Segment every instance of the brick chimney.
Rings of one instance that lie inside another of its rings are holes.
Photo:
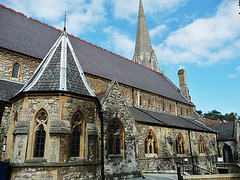
[[[180,93],[190,102],[191,102],[191,96],[189,94],[189,90],[187,86],[186,77],[186,73],[184,69],[180,69],[178,72],[179,80]]]

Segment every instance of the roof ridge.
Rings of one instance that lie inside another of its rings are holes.
[[[230,122],[226,122],[220,123],[210,124],[206,124],[206,126],[219,125],[226,124],[230,124],[235,122],[236,121],[232,121]]]
[[[103,93],[107,91],[107,89],[100,91],[95,93],[95,95],[98,95]]]
[[[220,122],[218,120],[208,119],[210,118],[204,118],[207,120],[218,122]]]
[[[158,73],[163,75],[162,73],[154,70],[138,63],[125,57],[115,53],[99,46],[87,41],[75,36],[71,34],[67,33],[69,36],[73,36],[72,37],[84,42],[96,47],[103,50],[108,52],[119,57],[134,63],[146,68],[150,70]],[[38,20],[31,17],[28,17],[22,13],[18,12],[11,8],[5,6],[1,4],[0,5],[1,6],[11,11],[21,15],[27,18],[39,23],[51,28],[61,32],[63,32],[63,31],[47,24],[48,23],[44,23]]]
[[[4,6],[6,5],[0,4],[1,7],[5,7],[4,8],[16,13],[21,15],[25,17],[28,17],[26,15],[20,12],[14,10],[14,9]]]

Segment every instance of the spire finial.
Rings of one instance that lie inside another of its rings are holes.
[[[65,12],[64,25],[64,27],[63,31],[66,32],[66,10]]]

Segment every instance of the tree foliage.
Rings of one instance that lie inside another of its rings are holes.
[[[237,113],[231,112],[232,113],[227,113],[224,115],[220,114],[222,113],[216,110],[208,111],[208,112],[203,114],[201,110],[198,110],[197,112],[198,114],[203,116],[203,117],[215,120],[225,121],[230,122],[235,120],[236,119],[240,120],[240,116],[237,115]]]

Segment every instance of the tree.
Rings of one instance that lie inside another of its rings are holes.
[[[216,110],[211,110],[213,111],[208,111],[208,112],[203,114],[203,117],[215,120],[225,121],[230,122],[235,120],[236,119],[240,120],[240,116],[237,115],[237,113],[231,112],[232,113],[227,113],[224,115],[220,114],[222,113]],[[201,115],[202,115],[202,111],[200,110],[196,111]]]

